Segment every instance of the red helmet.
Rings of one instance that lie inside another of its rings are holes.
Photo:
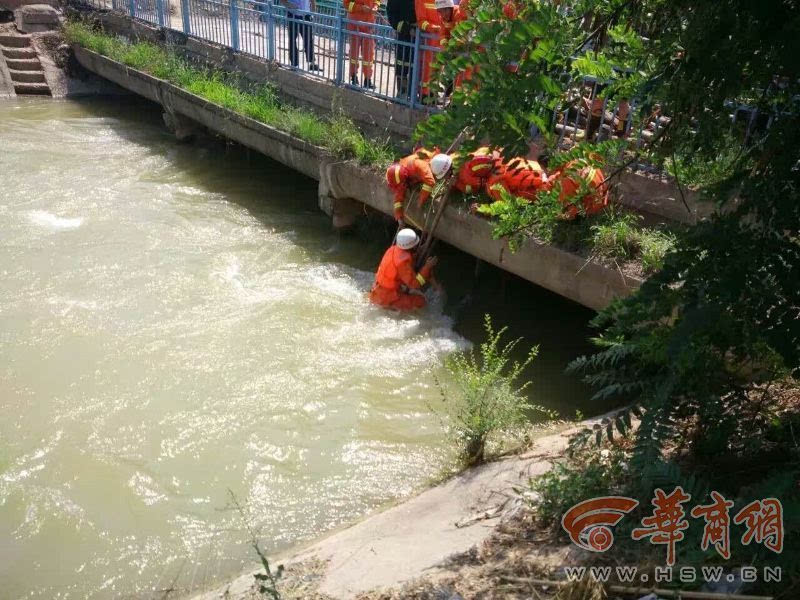
[[[386,170],[386,181],[390,188],[397,188],[404,185],[409,175],[408,170],[406,167],[399,163],[394,163]]]

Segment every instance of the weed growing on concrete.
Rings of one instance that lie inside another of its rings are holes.
[[[634,214],[608,209],[591,228],[591,241],[595,252],[602,256],[631,259],[641,258],[643,273],[651,273],[661,268],[666,253],[674,247],[676,240],[675,234],[665,230],[639,227],[637,221],[641,218]]]
[[[532,347],[522,362],[512,361],[511,355],[520,342],[520,338],[504,344],[502,338],[508,327],[495,331],[488,313],[485,317],[486,338],[477,351],[454,353],[445,363],[449,376],[447,381],[436,378],[444,407],[443,411],[449,419],[452,434],[459,444],[462,457],[466,464],[476,464],[484,461],[488,439],[495,434],[521,432],[535,414],[552,418],[553,414],[542,407],[530,403],[525,393],[531,382],[518,385],[518,381],[527,367],[531,364],[538,354],[538,346]]]
[[[230,497],[231,507],[238,512],[247,531],[250,536],[250,542],[261,562],[264,572],[254,574],[255,585],[260,595],[271,598],[273,600],[281,600],[281,595],[278,589],[278,581],[282,576],[284,569],[284,565],[279,565],[274,573],[272,570],[268,558],[260,546],[256,532],[251,519],[245,508],[240,502],[232,490],[228,488],[228,493]]]
[[[639,233],[639,244],[643,271],[646,273],[652,273],[662,268],[665,255],[674,248],[677,241],[676,236],[668,231],[649,229],[642,229]]]
[[[281,130],[327,150],[340,159],[354,159],[363,164],[383,168],[391,162],[393,153],[388,141],[374,141],[363,135],[351,120],[340,114],[326,120],[309,111],[286,105],[279,100],[273,87],[266,85],[243,85],[232,76],[192,65],[168,49],[146,42],[131,43],[125,39],[94,31],[85,23],[73,21],[64,24],[64,32],[67,40],[129,66],[165,80],[207,100]]]
[[[527,236],[532,236],[544,243],[557,245],[569,251],[589,250],[590,255],[610,259],[641,260],[643,273],[648,274],[661,268],[665,256],[675,245],[676,235],[666,230],[640,226],[640,215],[609,206],[599,215],[586,216],[573,220],[564,219],[563,207],[556,194],[548,193],[540,194],[534,203],[501,191],[502,200],[479,206],[479,212],[492,218],[495,223],[493,234],[496,238],[507,238],[513,250]],[[520,238],[518,228],[521,222],[527,223]]]
[[[591,237],[594,250],[604,256],[628,258],[634,256],[638,248],[638,231],[636,227],[636,216],[630,213],[619,214],[608,212],[599,222],[591,226]]]

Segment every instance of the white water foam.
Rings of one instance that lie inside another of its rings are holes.
[[[83,222],[83,217],[78,217],[70,218],[60,217],[49,212],[40,210],[35,210],[28,214],[29,220],[36,225],[53,230],[70,230],[79,228]]]

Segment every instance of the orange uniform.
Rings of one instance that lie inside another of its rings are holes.
[[[511,20],[515,20],[518,16],[520,11],[518,5],[513,0],[509,0],[503,4],[502,11],[505,17]]]
[[[477,194],[484,188],[486,183],[493,173],[496,167],[502,161],[499,152],[486,147],[481,147],[471,154],[469,159],[464,163],[459,171],[455,185],[455,188],[465,194]]]
[[[431,170],[429,161],[421,158],[416,153],[402,159],[398,162],[393,164],[387,169],[386,176],[387,184],[395,193],[393,206],[395,219],[399,220],[404,217],[404,204],[406,192],[411,185],[421,184],[421,189],[418,201],[420,206],[424,205],[432,192],[435,184],[435,178]]]
[[[411,310],[421,308],[426,305],[426,299],[421,293],[413,294],[408,290],[419,290],[427,281],[430,277],[432,269],[427,266],[423,266],[419,273],[415,272],[413,265],[413,255],[409,251],[401,249],[398,245],[393,245],[386,251],[377,270],[375,282],[369,296],[370,301],[381,306],[401,310]]]
[[[470,0],[461,0],[461,2],[455,7],[453,19],[453,27],[467,20],[471,14],[470,7]],[[457,88],[461,87],[463,81],[470,81],[477,67],[467,67],[457,75],[454,83],[454,87]],[[484,51],[483,48],[479,48],[478,51]]]
[[[366,79],[372,79],[375,51],[375,40],[365,37],[375,33],[369,25],[360,25],[353,23],[348,23],[348,30],[365,35],[351,35],[349,39],[349,46],[350,74],[351,78],[357,75],[360,55],[363,74]],[[347,20],[371,24],[375,22],[375,17],[381,0],[343,0],[344,7],[347,13]]]
[[[537,193],[546,187],[548,180],[547,176],[538,162],[522,158],[514,158],[509,163],[499,166],[487,182],[487,190],[490,197],[494,200],[501,200],[499,188],[503,188],[513,195],[531,201],[535,200]]]
[[[435,7],[433,0],[415,0],[415,11],[418,25],[422,33],[432,37],[426,37],[422,39],[422,44],[426,46],[435,47],[440,47],[444,28],[443,22],[439,13]],[[422,70],[419,78],[421,95],[424,96],[430,95],[431,91],[429,83],[431,78],[431,64],[434,58],[434,51],[430,50],[425,50],[422,52],[421,63]]]
[[[563,171],[556,174],[555,178],[561,180],[561,190],[559,194],[559,200],[565,207],[565,212],[570,219],[576,218],[581,211],[577,205],[575,196],[579,193],[581,185],[575,179],[575,175],[564,175],[563,172],[577,169],[577,176],[584,181],[591,191],[577,200],[582,203],[585,215],[592,215],[601,212],[608,204],[608,187],[605,182],[605,175],[601,169],[588,165],[579,168],[581,161],[573,161],[564,166]]]
[[[455,7],[454,12],[453,21],[455,25],[465,21],[470,14],[470,0],[461,0],[461,2]]]

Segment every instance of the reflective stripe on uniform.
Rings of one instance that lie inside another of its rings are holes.
[[[422,287],[422,285],[425,285],[426,281],[424,277],[420,274],[419,273],[416,275],[416,279]]]
[[[486,169],[490,169],[493,165],[486,163],[485,164],[481,164],[475,165],[472,167],[472,171],[477,171]]]
[[[435,4],[427,3],[425,5],[424,3],[424,8],[430,10],[436,10],[436,8]]]
[[[395,177],[395,181],[399,184],[401,180],[400,177],[400,172],[401,168],[399,165],[395,167],[395,174],[394,172]]]
[[[351,12],[352,12],[355,6],[355,2],[353,1],[349,3],[348,7],[348,11]]]
[[[401,31],[404,24],[404,21],[399,21],[396,28],[399,31]]]
[[[587,182],[589,183],[593,183],[594,179],[597,172],[596,168],[590,167],[589,172],[587,176]]]
[[[395,202],[393,206],[394,209],[397,210],[402,208],[403,207],[403,203],[401,202]]]
[[[424,184],[421,186],[423,191],[432,192],[432,188],[430,185]]]
[[[420,28],[424,31],[426,31],[428,26],[431,24],[427,21],[423,21],[420,26]]]
[[[365,65],[365,66],[374,64],[373,61],[362,61],[362,64]]]
[[[472,193],[472,186],[470,185],[466,185],[465,188],[465,192],[469,194]]]

